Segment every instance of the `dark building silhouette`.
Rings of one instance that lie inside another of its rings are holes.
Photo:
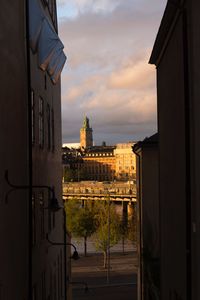
[[[65,242],[66,238],[63,223],[63,210],[55,211],[62,204],[61,169],[61,117],[60,94],[60,74],[66,58],[63,52],[64,47],[58,36],[57,31],[56,0],[47,1],[33,0],[26,1],[12,0],[1,0],[1,38],[0,59],[2,71],[1,84],[0,136],[1,149],[0,162],[0,237],[1,241],[0,260],[0,300],[66,299],[66,246],[52,246],[46,239],[47,232],[51,241]]]
[[[168,0],[167,4],[150,59],[150,63],[156,65],[157,73],[158,117],[159,151],[159,203],[160,225],[160,249],[161,265],[160,272],[161,292],[160,299],[165,300],[177,299],[184,300],[193,300],[200,299],[200,288],[199,284],[200,272],[200,261],[199,257],[200,247],[200,213],[200,187],[199,183],[200,163],[200,144],[199,140],[200,122],[199,116],[200,112],[200,87],[199,83],[200,77],[199,59],[200,43],[200,20],[199,16],[200,2],[193,0],[177,1]]]
[[[138,276],[138,299],[143,299],[147,300],[154,299],[160,299],[160,237],[159,214],[158,176],[158,134],[154,134],[152,137],[146,138],[142,141],[137,143],[132,147],[136,155],[137,185],[137,224],[138,256],[139,261]]]

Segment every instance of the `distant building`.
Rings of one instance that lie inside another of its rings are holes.
[[[62,203],[61,168],[61,108],[60,85],[60,74],[65,61],[65,56],[63,52],[63,45],[57,34],[57,26],[56,5],[54,0],[47,1],[43,0],[13,1],[1,0],[1,35],[2,45],[0,49],[0,61],[2,70],[1,85],[1,95],[2,103],[0,113],[0,142],[1,146],[0,165],[0,193],[1,197],[0,206],[0,236],[1,244],[0,267],[0,299],[5,300],[34,299],[55,299],[62,300],[66,299],[66,246],[51,246],[46,237],[47,232],[52,241],[64,243],[66,238],[63,228],[63,210],[55,211]]]
[[[80,130],[80,147],[78,148],[73,147],[73,144],[64,143],[62,149],[63,153],[62,159],[63,161],[63,173],[71,173],[72,177],[66,176],[72,180],[84,180],[107,181],[119,180],[120,181],[131,181],[135,180],[136,172],[136,162],[135,155],[132,151],[132,147],[134,144],[134,142],[123,143],[117,144],[114,146],[108,146],[103,141],[101,146],[93,146],[92,127],[90,129],[89,120],[86,116],[84,119],[82,128]],[[73,170],[73,175],[72,173],[69,169]]]
[[[83,160],[82,168],[87,180],[106,181],[111,181],[115,179],[115,164],[116,158],[115,160],[114,152],[115,146],[94,146],[87,149],[86,150],[82,158]]]
[[[132,146],[134,145],[134,142],[129,142],[127,143],[123,143],[117,144],[115,150],[114,148],[115,164],[115,178],[117,178],[119,180],[126,181],[135,179],[136,171],[136,157],[132,150]]]
[[[80,149],[80,143],[64,143],[62,146],[63,148],[76,149]]]

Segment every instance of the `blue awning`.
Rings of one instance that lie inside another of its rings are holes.
[[[58,80],[65,63],[66,57],[63,51],[64,47],[48,17],[45,13],[44,9],[41,4],[39,0],[29,0],[29,39],[30,47],[34,53],[38,53],[38,64],[39,68],[46,72],[46,69],[51,76],[53,83],[56,83]]]

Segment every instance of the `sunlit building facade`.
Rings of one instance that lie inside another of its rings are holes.
[[[132,150],[132,146],[134,145],[134,142],[130,142],[128,143],[123,143],[117,144],[115,150],[114,149],[115,163],[115,178],[119,179],[117,180],[128,181],[133,181],[134,178],[135,180],[136,170],[136,157]]]

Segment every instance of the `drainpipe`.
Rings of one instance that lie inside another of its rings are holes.
[[[63,225],[64,229],[63,227],[64,237],[64,247],[63,245],[64,251],[64,294],[65,300],[67,299],[67,240],[66,223],[66,215],[65,206],[63,209]]]
[[[191,154],[190,147],[191,137],[190,126],[191,120],[190,115],[191,111],[190,102],[190,86],[189,65],[188,66],[189,61],[188,36],[188,29],[187,14],[186,9],[183,9],[183,48],[184,70],[184,81],[185,103],[185,146],[186,168],[185,188],[186,198],[186,263],[187,269],[186,273],[187,279],[187,299],[193,299],[192,290],[192,263],[191,254],[192,256],[191,249],[191,210],[192,212],[191,205]]]
[[[140,255],[139,259],[140,273],[139,272],[140,276],[139,280],[140,282],[140,290],[138,290],[138,300],[142,300],[143,299],[142,284],[142,263],[141,258],[142,254],[141,249],[141,215],[141,207],[139,201],[141,201],[141,195],[140,191],[141,183],[140,173],[141,169],[140,164],[140,156],[137,152],[138,147],[133,146],[132,149],[134,153],[138,158],[138,172],[139,176],[138,181],[139,188],[137,190],[137,199],[139,212],[139,227],[140,225],[139,232],[139,249]]]
[[[28,164],[29,180],[28,184],[30,188],[29,187],[28,220],[29,224],[28,225],[29,229],[28,250],[28,298],[32,300],[32,125],[31,104],[31,78],[30,57],[29,36],[29,0],[26,0],[25,4],[25,8],[24,12],[26,16],[25,21],[26,48],[26,52],[27,76],[27,106],[28,128]]]

